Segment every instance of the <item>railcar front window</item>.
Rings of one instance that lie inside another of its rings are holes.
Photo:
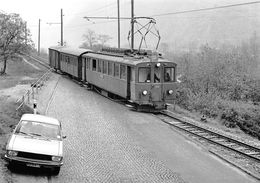
[[[159,83],[160,81],[161,75],[161,71],[160,67],[156,66],[155,65],[154,72],[154,83]]]
[[[139,68],[138,73],[138,82],[151,82],[151,69],[149,68]]]
[[[167,82],[174,82],[175,80],[175,68],[173,67],[167,67],[169,68],[165,68],[164,71],[164,81]]]

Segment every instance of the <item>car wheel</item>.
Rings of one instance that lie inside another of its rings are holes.
[[[53,175],[58,175],[60,171],[60,167],[55,167],[53,170]]]

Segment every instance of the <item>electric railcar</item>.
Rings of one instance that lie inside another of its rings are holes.
[[[104,96],[118,96],[127,100],[140,111],[158,111],[167,108],[167,103],[170,103],[174,101],[176,94],[176,64],[163,58],[157,53],[148,50],[141,50],[141,51],[126,49],[107,48],[97,52],[85,49],[73,49],[65,47],[49,47],[49,63],[51,67],[62,72],[70,75],[80,81],[87,84],[92,88],[99,90]]]

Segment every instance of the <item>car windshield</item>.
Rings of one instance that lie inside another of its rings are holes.
[[[22,134],[32,136],[36,136],[49,139],[61,139],[60,128],[58,125],[48,124],[39,122],[31,121],[21,121],[15,132],[17,134],[21,133]]]

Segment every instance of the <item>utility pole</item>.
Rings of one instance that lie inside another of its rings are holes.
[[[131,48],[133,51],[134,47],[134,0],[131,0]]]
[[[117,0],[118,12],[118,48],[120,48],[120,7],[119,0]]]
[[[39,19],[38,32],[38,55],[40,55],[40,24],[41,20]]]
[[[61,46],[63,46],[63,11],[61,8]]]
[[[61,24],[61,35],[60,46],[63,46],[64,45],[63,38],[63,18],[64,14],[63,16],[63,11],[61,8],[61,21],[59,22],[48,22],[46,23],[50,25],[55,24]]]

